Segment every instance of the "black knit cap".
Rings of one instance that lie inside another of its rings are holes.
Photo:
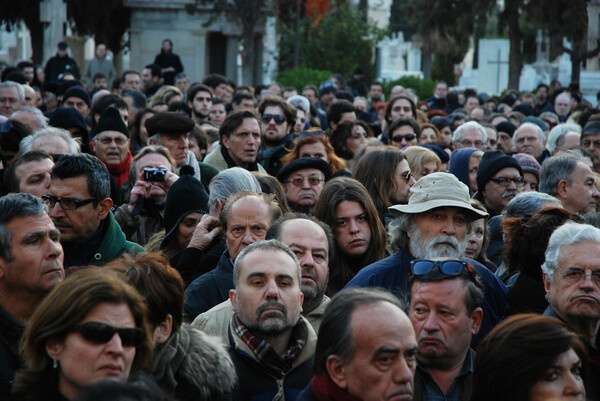
[[[330,177],[331,173],[330,168],[327,162],[322,159],[318,158],[300,158],[293,161],[281,169],[278,174],[277,177],[280,182],[285,183],[286,180],[290,175],[299,170],[312,168],[320,170],[324,174],[326,182]]]
[[[63,101],[71,97],[74,97],[82,99],[88,106],[89,108],[90,104],[90,98],[89,93],[81,86],[77,85],[69,88],[64,92],[63,97]]]
[[[497,172],[505,168],[511,167],[517,169],[522,177],[523,173],[520,163],[516,159],[500,151],[493,151],[484,153],[479,166],[476,179],[479,194],[485,189],[485,186]]]
[[[195,212],[203,214],[208,214],[208,203],[209,197],[202,183],[193,176],[194,170],[191,166],[185,165],[180,169],[180,178],[172,185],[167,194],[164,217],[165,236],[161,244],[162,249],[168,244],[175,232],[177,227],[183,218],[189,214]]]
[[[180,113],[172,112],[163,112],[155,114],[144,123],[150,137],[156,134],[161,134],[173,137],[177,137],[190,132],[193,128],[195,124],[192,119]]]
[[[498,132],[504,132],[506,133],[512,138],[517,128],[512,122],[508,121],[504,121],[499,123],[495,126]]]
[[[56,111],[51,112],[49,120],[49,125],[60,128],[67,129],[71,128],[76,127],[83,131],[88,132],[87,126],[85,120],[83,116],[77,109],[70,107],[62,107],[55,110]]]
[[[107,131],[116,131],[122,133],[129,138],[129,131],[119,112],[119,110],[112,106],[107,108],[98,122],[94,128],[92,132],[92,137],[94,137],[100,133]]]

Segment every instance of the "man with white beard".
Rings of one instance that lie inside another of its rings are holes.
[[[434,173],[421,178],[410,190],[410,197],[407,205],[394,205],[389,208],[398,217],[389,226],[390,242],[395,253],[389,257],[365,267],[347,284],[345,288],[356,287],[376,287],[388,289],[402,300],[407,299],[407,281],[410,271],[410,261],[416,259],[449,258],[464,259],[470,264],[485,283],[486,288],[482,305],[484,313],[480,332],[473,337],[472,345],[477,344],[502,318],[507,301],[506,293],[507,289],[497,277],[485,267],[477,262],[463,257],[472,221],[487,216],[487,213],[477,210],[470,205],[469,188],[450,173]]]

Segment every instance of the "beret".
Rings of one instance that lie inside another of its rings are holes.
[[[176,137],[190,132],[195,125],[193,120],[183,114],[174,112],[159,112],[144,122],[149,135],[150,136],[157,134],[161,134]]]

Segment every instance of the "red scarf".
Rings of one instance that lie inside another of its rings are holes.
[[[117,165],[111,165],[107,164],[104,160],[101,160],[106,166],[109,172],[114,178],[118,188],[122,186],[129,177],[129,172],[133,157],[130,151],[128,151],[127,155],[124,161]]]
[[[311,389],[318,400],[323,401],[360,401],[362,400],[350,394],[345,390],[337,386],[331,379],[328,374],[324,372],[325,373],[320,373],[314,376],[311,381]]]

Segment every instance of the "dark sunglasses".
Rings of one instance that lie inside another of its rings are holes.
[[[109,342],[113,338],[115,334],[119,334],[123,347],[129,347],[138,346],[142,344],[144,337],[143,331],[139,328],[116,328],[104,323],[96,322],[87,322],[75,326],[72,331],[80,333],[85,340],[98,344],[104,344]]]
[[[416,138],[416,134],[412,133],[408,133],[410,134],[402,135],[395,135],[392,137],[392,141],[395,142],[399,143],[402,142],[403,139],[407,141],[407,142],[410,141],[414,140]]]
[[[452,260],[438,261],[423,259],[418,259],[410,261],[411,269],[411,273],[414,275],[424,275],[433,270],[436,270],[441,273],[448,276],[459,276],[465,268],[473,277],[474,273],[472,267],[466,262],[459,260]]]
[[[302,131],[297,134],[298,137],[302,139],[312,136],[313,137],[319,137],[323,135],[324,135],[324,131],[320,130],[317,130],[313,131]]]
[[[408,183],[412,177],[413,176],[411,171],[409,171],[405,173],[400,176]]]
[[[268,123],[273,119],[277,125],[281,125],[282,124],[286,121],[284,116],[280,114],[264,114],[263,113],[262,118],[263,123],[267,124]]]

